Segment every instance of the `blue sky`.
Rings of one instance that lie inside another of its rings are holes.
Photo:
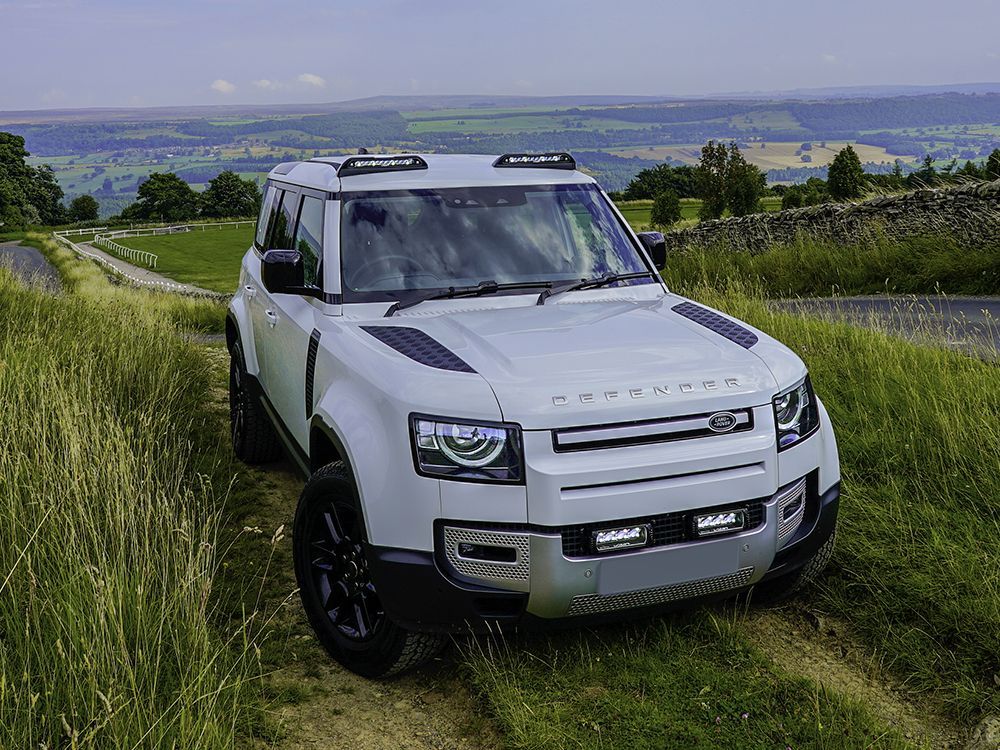
[[[324,102],[375,95],[471,93],[543,95],[575,94],[680,95],[829,86],[1000,81],[1000,4],[995,0],[842,0],[832,3],[780,0],[698,1],[615,0],[598,3],[563,0],[508,0],[484,3],[473,0],[369,0],[341,1],[260,0],[33,0],[26,2],[1,1],[0,110],[69,107],[190,104]]]

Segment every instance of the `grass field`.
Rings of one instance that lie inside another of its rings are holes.
[[[823,690],[811,682],[785,674],[748,643],[729,614],[704,610],[636,625],[608,627],[593,631],[572,631],[558,637],[492,642],[470,650],[467,660],[471,678],[494,713],[511,748],[604,748],[608,750],[687,750],[691,748],[815,748],[852,750],[856,748],[904,749],[917,747],[876,719],[862,704]]]
[[[155,236],[122,238],[119,243],[132,248],[158,254],[156,271],[179,281],[222,293],[233,293],[237,285],[242,257],[253,242],[254,225],[235,227],[196,229],[185,233]]]
[[[626,201],[615,204],[634,230],[641,231],[650,228],[650,214],[652,207],[652,201],[648,200],[641,201]],[[701,201],[697,199],[681,199],[681,226],[696,223],[701,205]],[[771,212],[780,210],[781,199],[773,196],[761,198],[761,206],[764,211]]]
[[[774,246],[766,252],[753,254],[724,247],[705,249],[696,248],[669,254],[664,276],[671,288],[683,289],[699,283],[724,286],[733,281],[752,279],[769,297],[827,296],[833,294],[859,295],[884,293],[993,295],[1000,291],[1000,244],[992,242],[980,247],[968,247],[946,237],[933,238],[912,238],[899,241],[880,239],[863,244],[849,245],[804,238],[795,244]]]

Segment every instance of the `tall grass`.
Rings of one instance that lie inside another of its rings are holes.
[[[181,339],[161,307],[118,298],[119,291],[54,297],[23,288],[0,272],[0,748],[230,748],[257,717],[258,669],[242,626],[221,636],[211,626],[219,500],[192,470],[192,437],[208,385],[204,364],[195,348]],[[95,283],[82,273],[74,284]]]
[[[796,242],[769,247],[765,252],[752,253],[723,245],[707,248],[694,247],[670,254],[663,276],[672,289],[683,290],[701,285],[724,286],[732,280],[753,279],[769,297],[820,296],[834,294],[874,294],[886,292],[924,294],[944,293],[979,295],[1000,292],[1000,243],[994,238],[979,246],[971,246],[946,236],[894,240],[874,235],[868,239],[851,244],[838,243],[833,240],[802,236]]]
[[[746,284],[734,283],[726,288],[704,287],[691,291],[697,299],[752,323],[792,347],[805,359],[818,394],[828,408],[840,444],[844,492],[835,565],[819,596],[819,604],[849,620],[890,663],[913,690],[931,692],[961,718],[1000,710],[1000,372],[997,366],[939,348],[914,344],[884,333],[827,320],[777,312]]]
[[[69,291],[107,309],[141,309],[147,311],[151,317],[158,317],[191,331],[220,333],[224,331],[226,303],[214,300],[184,296],[174,293],[140,289],[113,283],[96,263],[80,259],[69,249],[53,240],[50,235],[28,234],[28,243],[40,249],[49,261],[59,272],[64,285]]]

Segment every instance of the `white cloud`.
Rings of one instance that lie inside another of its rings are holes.
[[[305,84],[322,88],[326,86],[326,80],[320,76],[310,73],[301,73],[297,79],[298,81]]]
[[[258,88],[266,90],[272,90],[276,89],[281,88],[281,84],[275,81],[268,79],[261,79],[253,81],[253,85]]]
[[[836,56],[830,53],[825,53],[821,55],[821,59],[828,64],[836,64],[838,61]]]
[[[211,89],[222,94],[227,95],[232,93],[236,90],[236,86],[232,83],[223,79],[215,79],[210,86]]]

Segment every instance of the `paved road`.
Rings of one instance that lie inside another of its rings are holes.
[[[892,296],[876,296],[776,301],[772,303],[788,310],[831,316],[857,324],[881,327],[908,336],[921,338],[929,336],[959,350],[980,353],[987,357],[1000,357],[1000,297]]]
[[[42,253],[35,248],[20,245],[16,243],[0,243],[0,265],[9,268],[15,275],[29,283],[34,283],[51,292],[58,291],[61,287],[61,281],[58,273],[55,268],[50,265]]]

